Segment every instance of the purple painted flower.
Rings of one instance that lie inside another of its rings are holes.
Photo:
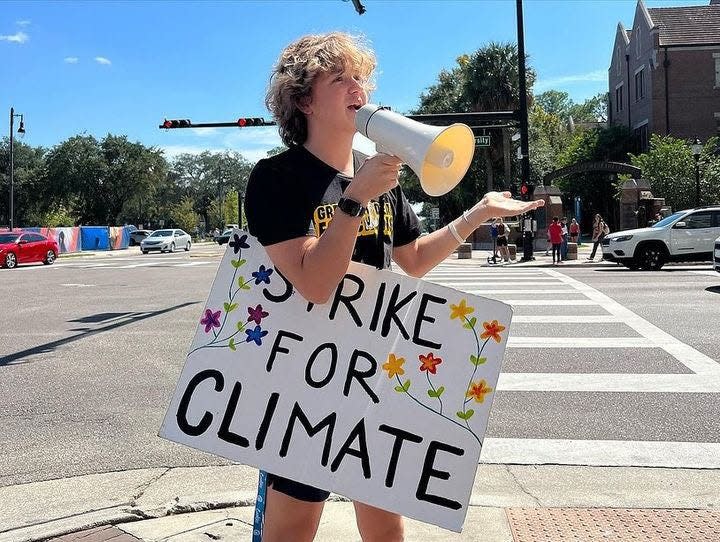
[[[221,327],[220,318],[221,314],[220,310],[214,312],[210,309],[206,309],[204,317],[200,321],[201,325],[205,325],[205,333],[209,333],[214,327]]]
[[[269,315],[269,313],[263,310],[262,305],[258,304],[254,309],[252,307],[248,307],[249,316],[247,319],[248,322],[253,321],[258,325],[261,323],[261,320]]]
[[[246,249],[250,247],[246,240],[248,236],[246,235],[238,236],[238,234],[233,234],[233,241],[229,242],[229,244],[233,249],[235,254],[239,254],[242,249]]]
[[[255,279],[255,284],[258,285],[263,282],[270,285],[270,276],[273,272],[273,269],[271,268],[266,269],[264,265],[260,265],[258,271],[252,272],[252,275]]]
[[[247,335],[246,342],[248,343],[254,341],[259,347],[262,343],[262,338],[268,334],[268,331],[262,330],[258,324],[253,330],[244,330]]]

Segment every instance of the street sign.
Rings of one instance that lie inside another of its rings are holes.
[[[489,135],[483,135],[479,136],[475,136],[475,146],[484,147],[489,147],[490,145],[491,139]]]

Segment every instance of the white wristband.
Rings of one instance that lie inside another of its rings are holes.
[[[452,222],[448,224],[448,228],[450,232],[455,239],[459,244],[465,243],[465,239],[460,236],[454,224]]]
[[[464,219],[466,223],[472,227],[472,223],[469,221],[468,216],[468,212],[466,209],[462,214],[462,218]]]

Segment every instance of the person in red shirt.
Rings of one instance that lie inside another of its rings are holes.
[[[553,222],[548,228],[548,232],[552,246],[553,265],[562,263],[561,255],[562,233],[562,226],[560,225],[558,217],[553,217]]]

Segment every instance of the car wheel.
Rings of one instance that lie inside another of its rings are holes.
[[[6,255],[4,264],[6,268],[12,269],[16,267],[17,265],[17,259],[16,255],[12,252],[8,252]]]
[[[642,248],[639,255],[639,267],[645,270],[656,271],[661,269],[665,262],[664,252],[658,245],[650,245]]]
[[[189,240],[186,245],[185,249],[186,253],[188,250],[189,252],[191,247],[191,243]]]
[[[174,253],[176,248],[174,241],[173,243],[171,243],[169,250],[169,252]]]
[[[142,250],[140,251],[144,254],[148,254],[148,250]]]
[[[45,259],[43,260],[43,264],[48,265],[52,265],[57,257],[54,251],[52,250],[48,250]]]
[[[621,262],[623,266],[631,270],[635,271],[640,269],[640,264],[633,260],[629,261],[623,261]]]

